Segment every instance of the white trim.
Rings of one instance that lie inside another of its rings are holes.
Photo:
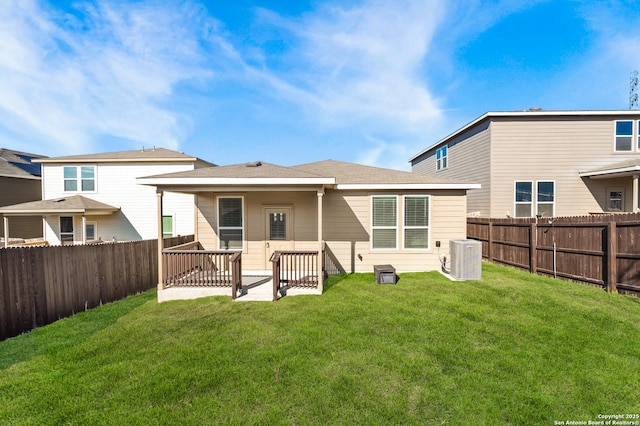
[[[631,166],[614,169],[596,171],[578,172],[579,177],[591,177],[611,175],[621,173],[631,173],[640,171],[640,165],[634,165],[636,166]]]
[[[226,250],[221,248],[220,229],[220,199],[226,198],[241,199],[242,221],[242,227],[240,228],[242,232],[242,246],[239,250],[243,252],[246,247],[245,241],[247,237],[246,232],[246,210],[245,199],[244,195],[217,195],[216,198],[216,220],[217,242],[217,250]],[[239,229],[236,227],[226,227],[223,229]],[[238,248],[233,248],[229,251],[238,250]]]
[[[336,189],[341,190],[414,190],[412,189],[421,190],[458,190],[481,189],[481,184],[465,183],[413,183],[411,184],[340,184],[336,185]]]
[[[136,178],[139,184],[148,185],[194,185],[198,186],[207,185],[300,185],[330,185],[335,184],[335,178],[326,178],[322,177],[314,178],[226,178],[179,178],[159,177],[157,178],[151,177]]]
[[[618,153],[625,154],[632,153],[636,151],[634,144],[634,142],[637,138],[637,134],[636,129],[637,120],[632,120],[626,119],[624,120],[614,120],[613,133],[614,131],[613,142],[613,154]],[[618,150],[616,144],[617,146],[617,139],[619,135],[617,133],[617,123],[621,122],[631,122],[632,128],[631,135],[620,135],[620,137],[630,137],[630,150]]]
[[[534,180],[514,180],[513,191],[514,199],[514,204],[513,217],[517,218],[520,217],[535,217],[535,191],[536,189]],[[517,192],[517,183],[531,183],[531,202],[516,202]],[[528,204],[531,206],[531,212],[529,216],[517,216],[517,205],[524,205]]]
[[[35,159],[31,161],[34,163],[61,164],[88,163],[121,163],[152,162],[183,162],[188,163],[204,161],[194,157],[187,158],[80,158],[58,159],[54,158],[48,159]]]
[[[63,182],[62,187],[64,194],[94,194],[98,192],[98,169],[97,165],[93,164],[89,164],[77,165],[70,164],[62,166],[62,178]],[[90,191],[89,190],[85,191],[82,190],[82,169],[84,166],[85,168],[92,167],[93,169],[93,177],[94,189]],[[65,168],[76,168],[76,190],[67,191],[65,187],[65,181],[72,179],[65,178],[64,174]]]
[[[394,194],[370,194],[370,250],[378,252],[387,251],[399,251],[399,241],[401,230],[399,224],[400,206],[398,202],[400,195]],[[373,234],[374,228],[373,217],[374,211],[373,202],[375,198],[395,198],[396,211],[395,224],[393,227],[389,226],[379,226],[374,229],[395,229],[395,248],[374,248],[374,239]]]
[[[432,223],[432,211],[431,207],[432,203],[432,196],[429,194],[417,194],[413,195],[402,195],[402,234],[401,238],[402,244],[402,250],[413,251],[411,252],[420,251],[431,251]],[[426,227],[422,226],[413,226],[409,227],[405,224],[406,204],[406,200],[409,198],[425,198],[426,196],[427,200],[428,217],[427,219],[428,223]],[[422,229],[426,228],[428,234],[427,243],[427,247],[415,248],[406,248],[406,229]]]
[[[555,180],[551,180],[539,179],[541,180],[536,180],[535,185],[535,209],[534,216],[538,216],[538,208],[540,204],[545,205],[552,204],[552,212],[551,217],[555,217],[556,198],[557,190],[557,185]],[[549,182],[553,183],[553,201],[551,202],[545,201],[541,202],[537,199],[539,195],[538,184],[542,182]]]

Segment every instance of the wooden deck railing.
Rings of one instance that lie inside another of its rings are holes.
[[[320,257],[318,251],[277,251],[272,254],[271,259],[273,270],[273,301],[277,300],[279,291],[284,288],[318,288],[319,284],[319,274],[322,273],[322,268],[319,262]]]
[[[242,274],[241,252],[227,251],[213,251],[203,250],[201,244],[198,241],[164,249],[162,253],[163,259],[163,283],[165,287],[231,287],[233,300],[242,290],[241,278]]]

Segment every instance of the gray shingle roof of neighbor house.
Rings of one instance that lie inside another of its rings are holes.
[[[338,189],[464,189],[480,188],[478,184],[452,180],[426,175],[331,160],[327,160],[300,165],[288,167],[262,162],[257,162],[201,169],[139,178],[138,182],[142,184],[159,185],[248,185],[256,184],[271,185],[277,184],[306,185],[312,184],[333,185]]]
[[[157,148],[143,148],[139,150],[135,150],[79,155],[75,155],[56,157],[42,159],[35,161],[41,163],[98,163],[121,162],[194,162],[206,167],[215,166],[215,164],[206,161],[180,152],[163,148]]]
[[[492,118],[511,118],[524,117],[533,119],[555,117],[584,117],[629,116],[635,117],[640,116],[640,111],[636,110],[544,110],[537,108],[530,108],[532,109],[521,111],[489,111],[466,124],[410,158],[408,161],[412,162],[422,155],[451,140],[466,131],[483,122]]]
[[[0,207],[0,213],[7,215],[38,215],[42,214],[79,213],[88,215],[95,214],[110,214],[119,210],[119,208],[79,195],[68,196],[55,199],[29,202],[4,207]]]
[[[17,151],[4,148],[0,148],[0,176],[28,179],[41,179],[41,168],[39,164],[34,164],[32,160],[47,158],[41,155],[34,154]]]

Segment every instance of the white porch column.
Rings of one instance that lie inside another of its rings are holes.
[[[632,208],[634,212],[640,211],[639,195],[640,187],[639,183],[640,175],[634,175],[633,178],[633,187],[632,204],[633,202]]]
[[[82,217],[82,233],[81,231],[82,239],[82,244],[85,245],[86,243],[86,217],[84,214]]]
[[[319,253],[318,264],[319,271],[318,272],[318,279],[319,289],[322,293],[323,289],[324,273],[324,258],[323,251],[324,247],[323,230],[323,202],[324,188],[323,188],[317,192],[317,208],[318,220],[317,218],[318,226],[318,249]]]
[[[4,248],[7,248],[8,246],[9,234],[9,227],[8,218],[5,214],[5,216],[3,216],[3,220],[4,238]]]
[[[163,197],[163,191],[157,188],[157,216],[158,254],[158,290],[164,290],[163,275],[163,266],[162,251],[164,247],[163,240],[163,223],[162,219],[163,213],[162,201]]]

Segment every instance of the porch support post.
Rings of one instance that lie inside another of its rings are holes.
[[[164,247],[163,240],[163,220],[162,222],[163,210],[162,202],[163,198],[163,191],[158,188],[156,192],[157,198],[157,233],[158,237],[157,240],[158,254],[157,252],[158,260],[158,290],[164,290],[163,271],[163,263],[162,252]]]
[[[84,214],[82,217],[82,234],[81,232],[82,238],[82,244],[85,245],[86,243],[86,217]]]
[[[9,220],[7,216],[5,214],[3,217],[4,241],[4,248],[6,248],[8,247],[9,235]]]
[[[323,203],[324,187],[320,190],[318,190],[317,195],[318,202],[317,203],[317,212],[318,216],[317,220],[318,224],[318,280],[319,289],[321,293],[323,292],[324,270],[324,255],[323,251],[324,247],[323,230]]]
[[[633,212],[637,212],[640,211],[639,194],[640,191],[639,184],[640,175],[634,175],[633,178],[633,183],[632,200],[633,198],[632,204],[633,202],[632,208]]]

